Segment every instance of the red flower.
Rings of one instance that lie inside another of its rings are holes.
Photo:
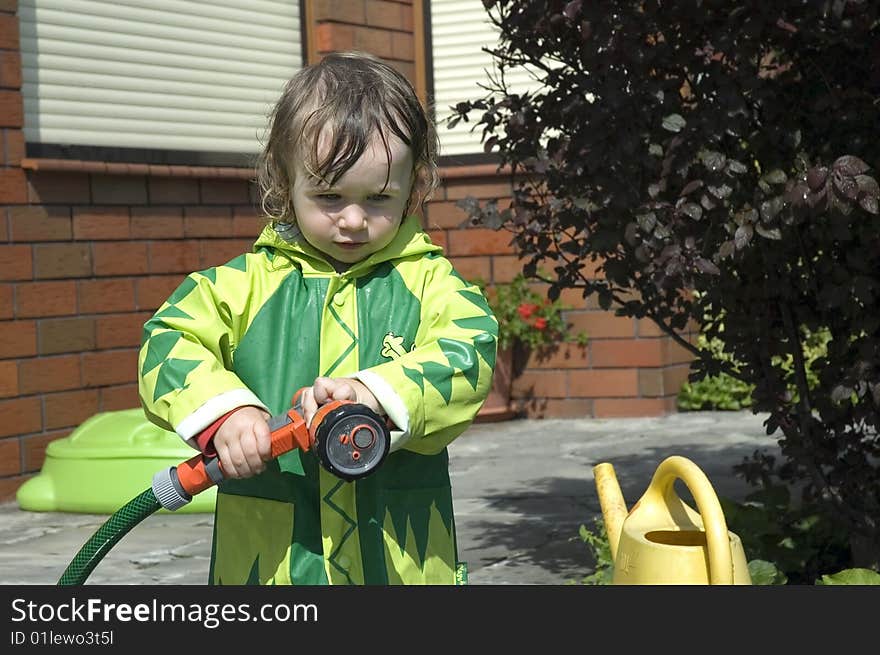
[[[523,319],[528,319],[538,308],[536,304],[522,303],[516,310]]]
[[[547,325],[547,321],[544,317],[539,317],[535,319],[534,326],[536,328],[539,330],[543,330]]]

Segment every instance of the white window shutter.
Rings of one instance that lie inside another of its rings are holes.
[[[269,113],[289,77],[302,66],[302,32],[299,0],[19,0],[25,122],[24,135],[29,143],[228,153],[257,153]]]
[[[452,113],[449,107],[463,101],[479,99],[488,93],[483,87],[495,73],[491,55],[483,51],[482,47],[495,47],[498,42],[498,29],[489,22],[487,12],[480,0],[431,0],[431,38],[435,119],[441,144],[440,155],[453,155],[482,153],[481,137],[482,129],[471,130],[480,112],[471,113],[469,122],[460,121],[452,130],[445,126]],[[505,71],[505,79],[512,90],[519,92],[535,87],[536,83],[526,68]]]

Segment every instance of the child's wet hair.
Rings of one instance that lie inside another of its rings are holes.
[[[295,220],[292,196],[294,163],[299,162],[311,175],[331,186],[352,167],[378,136],[390,161],[389,139],[395,136],[411,148],[414,162],[413,189],[407,212],[427,200],[438,184],[437,158],[438,145],[436,131],[408,80],[400,73],[376,57],[361,52],[338,52],[326,55],[321,61],[297,72],[286,85],[270,116],[268,137],[257,163],[257,180],[260,188],[262,208],[271,222],[291,222]]]

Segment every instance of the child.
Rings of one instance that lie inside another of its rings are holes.
[[[139,391],[146,416],[201,450],[218,454],[227,479],[218,486],[210,578],[211,584],[455,584],[457,556],[446,446],[469,426],[490,391],[499,325],[477,287],[462,280],[410,212],[426,200],[436,186],[436,135],[409,82],[388,65],[363,53],[335,53],[297,73],[288,83],[271,116],[269,136],[258,166],[263,208],[270,219],[251,251],[223,265],[189,275],[145,326],[139,361]],[[271,460],[267,418],[289,409],[293,393],[304,386],[303,415],[309,422],[319,406],[333,399],[355,400],[386,416],[392,426],[391,452],[377,471],[359,481],[345,482],[321,467],[314,453],[296,450]]]

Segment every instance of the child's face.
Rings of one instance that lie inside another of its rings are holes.
[[[333,259],[340,270],[363,259],[387,245],[394,238],[409,200],[413,181],[413,156],[410,148],[395,137],[388,139],[391,157],[390,165],[383,145],[378,136],[356,163],[331,187],[309,175],[301,165],[296,166],[293,187],[293,202],[297,223],[304,238],[313,246]]]

